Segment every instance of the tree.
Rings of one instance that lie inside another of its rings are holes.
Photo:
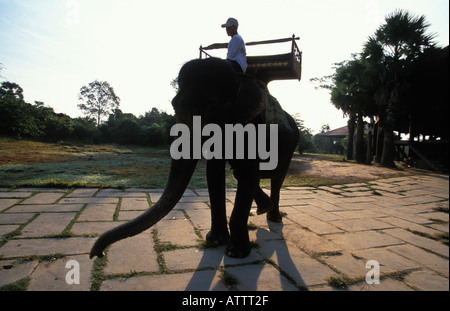
[[[19,138],[25,135],[34,136],[38,136],[42,134],[37,125],[36,125],[33,106],[25,102],[23,98],[23,90],[18,84],[6,81],[1,84],[0,89],[0,133],[16,135]]]
[[[369,39],[365,44],[361,54],[353,56],[353,60],[347,61],[337,64],[336,71],[333,75],[319,79],[315,78],[310,80],[320,83],[319,88],[331,90],[331,102],[349,116],[348,159],[354,158],[359,162],[370,161],[372,150],[370,145],[372,137],[368,137],[367,159],[365,160],[363,146],[362,148],[364,126],[363,117],[369,117],[373,126],[374,117],[378,117],[379,123],[378,133],[383,133],[379,140],[383,141],[382,154],[379,162],[385,166],[394,166],[395,151],[394,146],[394,131],[400,127],[400,116],[410,109],[412,89],[410,78],[414,65],[422,54],[434,46],[433,39],[434,35],[426,34],[426,29],[430,26],[426,22],[424,16],[415,16],[403,10],[397,10],[387,16],[385,21]],[[352,135],[355,130],[356,135]]]
[[[95,117],[97,121],[97,126],[99,126],[103,116],[107,116],[120,106],[120,99],[115,93],[113,87],[111,87],[109,83],[105,81],[99,81],[95,80],[97,81],[92,82],[87,86],[83,86],[80,90],[78,97],[78,99],[85,102],[81,104],[78,104],[78,108],[84,112],[88,116]]]
[[[329,124],[325,124],[321,126],[320,134],[321,133],[322,134],[330,131],[331,128],[330,128]]]
[[[295,121],[299,130],[299,134],[300,134],[299,138],[298,149],[300,154],[302,154],[305,152],[310,151],[315,151],[315,147],[313,139],[312,131],[304,125],[304,121],[300,118],[300,114],[296,113],[296,114],[292,115],[292,117]]]
[[[336,73],[333,77],[333,85],[331,89],[331,101],[337,108],[342,110],[345,114],[349,116],[348,126],[349,130],[349,136],[347,150],[347,159],[353,159],[360,163],[366,162],[364,143],[364,117],[373,115],[372,104],[371,82],[368,76],[366,69],[362,60],[354,55],[352,60],[341,63],[340,67],[336,68]]]
[[[381,164],[385,166],[394,166],[394,137],[393,133],[396,122],[396,117],[408,106],[408,95],[411,90],[410,84],[408,80],[408,76],[419,56],[427,50],[435,45],[433,41],[434,34],[426,34],[426,30],[430,25],[427,23],[424,15],[419,16],[415,16],[404,10],[397,10],[385,17],[385,23],[380,26],[364,46],[362,56],[369,68],[378,68],[378,80],[374,84],[379,86],[374,95],[375,103],[378,107],[380,122],[383,129],[384,137],[383,149],[381,159]]]
[[[3,99],[7,97],[10,97],[17,100],[22,100],[24,99],[23,94],[23,89],[16,83],[6,81],[1,84],[0,89],[0,98]]]

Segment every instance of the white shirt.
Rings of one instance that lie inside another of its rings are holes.
[[[235,61],[240,65],[244,73],[245,73],[248,65],[247,66],[246,55],[246,51],[245,44],[243,39],[239,34],[235,34],[231,39],[228,45],[228,48],[227,59]]]

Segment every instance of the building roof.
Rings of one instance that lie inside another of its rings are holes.
[[[332,130],[331,130],[325,133],[321,133],[317,134],[318,136],[335,137],[344,137],[348,136],[348,126],[345,126],[340,128]]]

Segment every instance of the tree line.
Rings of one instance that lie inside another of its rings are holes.
[[[123,113],[117,105],[110,104],[112,99],[118,98],[103,94],[99,98],[107,98],[108,104],[99,106],[100,113],[91,107],[86,101],[78,106],[84,105],[81,109],[86,112],[86,116],[73,118],[63,113],[56,113],[52,108],[47,106],[42,102],[37,101],[32,104],[25,102],[22,88],[18,84],[6,81],[1,83],[0,90],[0,134],[12,136],[19,138],[27,137],[45,139],[53,141],[70,140],[78,140],[88,143],[108,143],[129,144],[151,146],[162,146],[170,144],[170,129],[175,122],[174,116],[154,108],[139,117],[129,113]],[[107,83],[100,83],[107,90],[114,91]],[[80,97],[87,93],[86,86],[80,90]],[[101,122],[101,117],[108,116],[106,122]],[[93,96],[86,96],[95,104]]]
[[[310,80],[318,83],[319,87],[330,91],[332,104],[349,117],[348,125],[349,133],[346,158],[355,160],[360,163],[369,163],[373,160],[385,166],[394,166],[395,154],[395,140],[399,139],[402,133],[409,134],[409,140],[413,141],[416,136],[427,136],[431,139],[448,140],[449,127],[448,116],[448,87],[449,79],[448,48],[439,48],[434,41],[435,35],[427,33],[428,26],[425,16],[415,16],[404,10],[397,10],[386,16],[385,21],[364,44],[361,52],[353,55],[351,60],[347,60],[335,65],[333,75]],[[363,136],[367,131],[367,138]]]
[[[27,137],[46,139],[54,141],[69,140],[79,140],[89,143],[112,143],[132,145],[155,146],[168,146],[173,139],[170,135],[170,129],[176,123],[175,116],[154,108],[138,117],[130,113],[125,113],[120,110],[120,99],[115,93],[113,88],[107,81],[93,81],[79,90],[78,99],[82,102],[77,106],[86,116],[73,118],[65,114],[56,112],[50,107],[45,106],[43,102],[28,103],[24,101],[23,90],[18,84],[10,82],[2,82],[0,89],[0,134],[14,136],[18,138]],[[316,151],[311,129],[305,127],[304,123],[299,114],[294,114],[301,137],[298,148],[299,153]]]

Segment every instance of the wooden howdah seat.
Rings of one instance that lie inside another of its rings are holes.
[[[302,62],[302,54],[295,41],[300,39],[294,35],[290,38],[246,43],[246,46],[287,42],[292,41],[291,49],[290,53],[273,55],[255,56],[247,56],[248,69],[246,73],[255,77],[266,84],[274,80],[301,80]],[[205,57],[211,57],[211,55],[204,51],[219,49],[223,49],[228,47],[228,43],[216,43],[205,47],[200,46],[200,58]]]

